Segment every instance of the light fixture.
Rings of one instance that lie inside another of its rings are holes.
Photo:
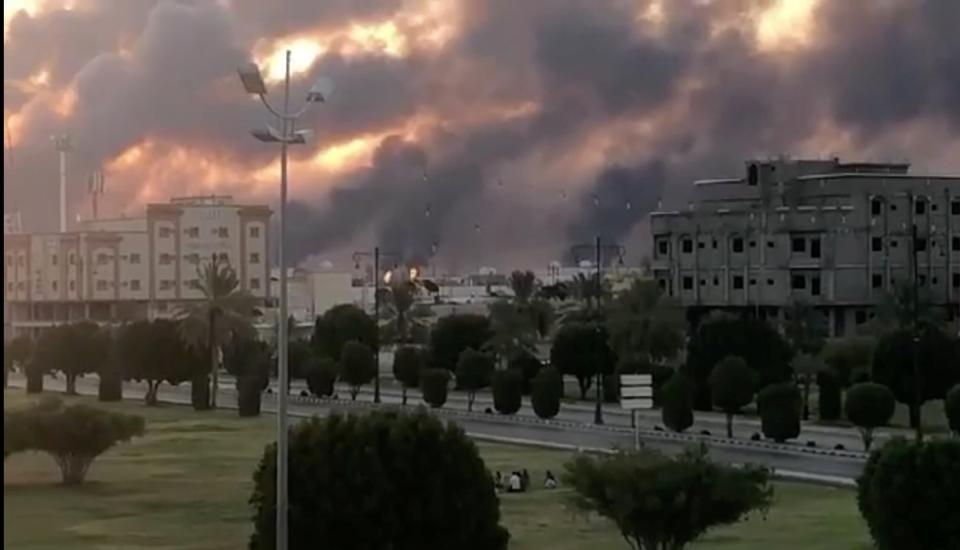
[[[267,92],[266,87],[258,66],[252,62],[248,62],[238,67],[238,74],[247,93],[259,95],[265,95]]]
[[[333,87],[332,81],[325,77],[321,77],[316,80],[307,93],[306,100],[308,102],[320,103],[325,102],[329,99],[332,93]]]

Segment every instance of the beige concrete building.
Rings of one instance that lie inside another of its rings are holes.
[[[960,301],[960,176],[911,175],[908,164],[776,159],[746,162],[744,177],[695,181],[693,200],[684,211],[656,211],[650,216],[654,244],[654,276],[665,290],[696,315],[712,309],[748,309],[762,317],[781,317],[783,307],[796,297],[814,304],[830,318],[832,335],[849,334],[872,317],[873,309],[898,282],[910,281],[914,255],[913,226],[917,227],[916,255],[919,283],[956,318]]]
[[[149,204],[144,217],[83,222],[78,230],[66,233],[4,235],[5,323],[13,334],[36,331],[55,324],[83,319],[110,322],[170,315],[183,303],[200,298],[202,294],[191,285],[197,280],[199,266],[213,255],[228,261],[237,272],[242,288],[265,300],[270,297],[269,238],[270,208],[262,205],[238,205],[226,196],[174,198],[167,204]]]

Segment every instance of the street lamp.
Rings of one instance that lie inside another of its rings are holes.
[[[585,252],[593,252],[595,257],[595,282],[596,298],[598,310],[602,309],[602,270],[603,258],[615,254],[622,266],[625,249],[622,245],[612,243],[608,244],[602,243],[601,237],[597,235],[593,244],[579,244],[570,248],[575,261],[579,264],[581,255]],[[602,372],[600,362],[598,357],[596,372],[596,401],[594,423],[600,425],[604,424],[602,409]]]
[[[287,144],[304,144],[313,133],[308,130],[296,130],[296,121],[312,104],[325,102],[330,96],[332,85],[328,79],[318,79],[309,90],[305,104],[295,112],[290,111],[289,98],[291,53],[288,49],[285,53],[285,71],[282,110],[278,111],[268,103],[266,85],[256,64],[248,63],[238,67],[238,73],[245,90],[251,94],[257,95],[267,110],[277,118],[280,124],[280,131],[271,126],[251,131],[254,137],[263,142],[280,144],[281,158],[280,217],[278,261],[280,273],[278,367],[276,513],[276,550],[288,550],[288,477],[289,461],[287,412],[289,379],[288,360],[287,291],[287,275],[285,243],[286,234],[287,176]]]
[[[360,251],[353,253],[354,264],[359,267],[360,258],[372,258],[374,262],[374,315],[375,325],[374,352],[376,360],[376,374],[374,380],[374,403],[381,403],[380,392],[380,335],[379,324],[380,288],[381,279],[380,268],[380,261],[381,257],[389,257],[399,262],[399,254],[391,252],[381,251],[380,246],[375,246],[372,253],[368,251]],[[389,271],[383,275],[383,283],[389,284],[392,277],[392,271]]]

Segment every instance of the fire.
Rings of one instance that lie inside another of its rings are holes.
[[[330,171],[338,171],[348,167],[359,165],[368,161],[372,153],[383,136],[362,136],[321,149],[312,159],[313,164]]]
[[[783,50],[807,45],[811,37],[813,15],[818,5],[821,0],[777,0],[760,14],[756,23],[756,34],[759,47],[764,50]]]
[[[291,77],[306,72],[311,67],[315,60],[327,50],[318,40],[304,36],[277,40],[268,46],[261,45],[254,50],[270,50],[266,55],[255,56],[263,71],[265,80],[277,82],[283,80],[285,75],[285,52],[290,49],[291,55],[290,67]]]
[[[344,49],[344,53],[349,54],[356,52],[377,52],[394,57],[403,57],[407,51],[407,38],[399,32],[396,24],[390,21],[368,25],[353,25],[347,34],[347,42]]]

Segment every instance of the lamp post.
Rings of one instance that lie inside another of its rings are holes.
[[[608,244],[603,243],[601,237],[597,235],[593,244],[579,244],[570,248],[575,261],[579,264],[579,257],[585,252],[593,252],[595,256],[595,282],[596,298],[598,310],[602,310],[602,284],[603,280],[602,269],[603,259],[606,252],[616,254],[622,266],[625,249],[622,245],[612,243]],[[602,370],[598,359],[596,369],[596,400],[594,422],[598,425],[604,424],[602,409]]]
[[[381,403],[380,390],[380,341],[379,318],[380,294],[380,261],[381,257],[389,257],[394,259],[395,261],[399,259],[399,255],[395,253],[381,251],[380,246],[375,246],[372,252],[366,251],[358,251],[353,254],[355,265],[359,266],[360,259],[365,258],[372,258],[374,263],[374,316],[375,326],[374,351],[376,363],[376,374],[374,380],[374,403]]]
[[[285,243],[286,231],[287,175],[287,144],[304,144],[312,132],[308,130],[296,130],[296,121],[312,104],[326,102],[333,87],[327,79],[319,79],[313,84],[306,96],[306,103],[296,112],[290,112],[289,98],[291,53],[288,49],[285,53],[285,72],[282,110],[278,111],[271,106],[266,98],[267,90],[259,69],[254,63],[248,63],[238,68],[238,74],[246,91],[259,97],[266,109],[279,120],[281,127],[279,131],[268,124],[265,129],[252,130],[253,136],[263,142],[280,144],[281,162],[279,243],[278,260],[280,273],[278,365],[277,420],[276,541],[276,550],[288,550],[288,458],[289,454],[287,413],[289,376],[288,364],[287,289],[287,275]]]

